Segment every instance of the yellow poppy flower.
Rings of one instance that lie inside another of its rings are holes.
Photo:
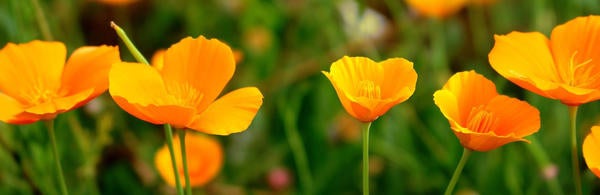
[[[488,151],[496,148],[508,143],[518,141],[527,141],[524,137],[537,132],[540,127],[539,111],[525,102],[514,98],[498,94],[495,85],[489,80],[473,71],[457,73],[450,78],[443,88],[434,93],[434,101],[442,113],[448,120],[453,131],[465,148],[477,151]]]
[[[593,126],[591,129],[590,133],[588,134],[584,140],[582,148],[583,152],[583,155],[587,165],[592,172],[598,177],[600,178],[600,126]]]
[[[355,118],[363,122],[372,122],[385,113],[392,107],[408,99],[414,92],[417,78],[417,74],[413,68],[413,63],[403,58],[393,58],[377,63],[366,57],[351,57],[346,56],[333,63],[330,68],[330,72],[321,71],[331,82],[336,91],[341,102],[346,111]]]
[[[52,119],[58,114],[78,108],[102,93],[108,88],[108,73],[112,64],[120,61],[118,48],[109,46],[87,46],[76,49],[65,63],[67,52],[65,45],[60,42],[48,42],[35,40],[24,44],[18,44],[8,43],[0,52],[0,108],[0,121],[13,124],[26,124],[35,122],[39,120]]]
[[[216,140],[210,137],[193,133],[189,133],[185,136],[186,150],[186,156],[189,174],[190,176],[190,186],[194,187],[199,186],[203,186],[217,176],[223,164],[223,151],[220,143]],[[165,145],[156,152],[155,157],[155,165],[159,174],[171,187],[176,185],[170,154],[167,146]],[[181,180],[185,180],[184,173],[183,163],[181,154],[180,141],[179,137],[174,137],[173,142],[176,161],[179,174]],[[185,183],[181,184],[185,186]]]
[[[155,124],[170,124],[177,128],[187,128],[211,134],[224,135],[243,131],[247,129],[261,105],[263,96],[256,87],[247,87],[235,90],[217,99],[217,97],[231,78],[235,70],[235,64],[232,51],[227,45],[215,39],[208,40],[201,36],[195,39],[188,37],[170,47],[164,54],[163,64],[161,69],[139,63],[118,63],[114,65],[109,74],[109,92],[117,104],[123,109],[139,119]]]
[[[442,18],[446,17],[455,13],[465,6],[468,0],[404,0],[410,8],[415,9],[418,13],[428,17],[438,18]]]
[[[589,16],[576,18],[554,28],[549,39],[539,32],[512,32],[506,35],[495,35],[495,44],[489,55],[489,61],[492,67],[501,75],[521,87],[547,98],[556,99],[569,106],[575,106],[600,99],[600,44],[600,16]]]

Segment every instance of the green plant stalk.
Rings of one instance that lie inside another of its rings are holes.
[[[363,160],[362,177],[363,195],[368,195],[369,193],[369,132],[372,122],[371,122],[364,124],[364,128],[362,131],[363,153],[362,162]]]
[[[284,117],[284,127],[287,137],[294,159],[298,172],[301,183],[304,189],[304,194],[313,194],[313,189],[312,176],[309,168],[305,150],[301,139],[296,126],[296,122],[294,112],[291,108],[287,106],[286,107],[284,103],[280,103],[279,107],[285,110],[283,117]]]
[[[180,147],[182,158],[182,162],[184,170],[185,182],[185,190],[187,195],[192,195],[190,180],[190,177],[188,168],[187,157],[186,146],[185,142],[186,130],[184,129],[179,129],[178,132],[180,143]]]
[[[459,179],[463,169],[469,157],[472,152],[472,150],[465,148],[464,148],[462,156],[457,166],[449,183],[444,193],[446,195],[450,195],[453,191],[455,186]]]
[[[55,137],[54,123],[54,119],[50,119],[52,120],[46,120],[45,123],[46,127],[47,127],[52,145],[53,153],[55,161],[56,169],[58,173],[59,180],[61,193],[64,195],[68,195],[68,191],[66,185],[66,184],[63,173],[62,167],[59,156]]]
[[[545,170],[545,169],[552,165],[546,152],[540,145],[540,143],[535,135],[533,135],[528,137],[528,140],[532,143],[528,144],[525,144],[529,150],[532,154],[533,157],[540,168],[540,172],[546,171]],[[556,177],[551,177],[553,178],[545,178],[548,186],[550,190],[551,194],[563,194],[563,191]]]
[[[122,29],[115,23],[111,21],[110,26],[115,30],[117,34],[125,44],[128,49],[136,60],[141,63],[148,64],[150,64],[149,63],[139,51],[128,37],[124,30]]]
[[[170,124],[165,124],[164,127],[166,137],[167,141],[167,145],[170,153],[171,161],[175,179],[177,192],[178,195],[183,195],[183,190],[181,185],[179,173],[176,162],[175,153],[173,145],[173,142],[172,129]]]
[[[577,135],[576,122],[577,116],[578,106],[568,106],[570,122],[571,136],[571,143],[572,163],[573,179],[575,187],[575,194],[577,195],[581,195],[582,193],[581,181],[579,165],[578,149],[577,144]]]
[[[52,41],[53,37],[49,27],[48,21],[47,21],[43,10],[38,0],[31,0],[31,2],[35,11],[35,15],[38,26],[42,34],[42,35],[46,41]]]

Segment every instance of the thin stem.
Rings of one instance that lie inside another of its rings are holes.
[[[31,2],[33,5],[34,9],[36,13],[36,20],[41,32],[44,39],[48,41],[52,41],[53,39],[53,37],[50,30],[48,22],[46,19],[43,9],[42,9],[38,0],[31,0]]]
[[[577,134],[576,123],[578,106],[568,106],[570,122],[571,134],[571,143],[572,163],[573,179],[575,187],[575,191],[577,195],[582,195],[581,182],[579,164],[578,150],[577,143]]]
[[[53,153],[55,161],[55,163],[58,174],[61,192],[64,195],[68,195],[68,191],[66,185],[59,156],[55,137],[54,128],[54,119],[50,119],[52,120],[47,120],[46,119],[45,124],[48,130],[52,145]]]
[[[463,169],[469,157],[472,152],[472,150],[465,148],[464,148],[462,156],[449,183],[444,194],[446,195],[450,195],[453,191],[456,184],[457,183]]]
[[[363,165],[362,174],[363,195],[368,195],[369,193],[369,129],[370,131],[371,122],[364,124],[364,129],[362,130],[363,152]]]
[[[179,172],[177,167],[173,143],[172,129],[170,124],[165,124],[164,127],[166,137],[167,141],[167,145],[170,153],[171,161],[173,169],[176,184],[177,194],[179,195],[183,195],[183,191],[180,180]]]
[[[139,51],[128,37],[124,30],[122,29],[117,25],[113,22],[111,20],[111,27],[115,30],[117,34],[125,44],[126,46],[130,51],[133,56],[138,62],[146,64],[150,64],[149,63]]]
[[[286,104],[279,100],[279,108],[284,109],[283,113],[284,127],[291,150],[298,171],[300,181],[304,190],[303,194],[313,194],[312,185],[312,176],[309,167],[305,149],[298,131],[296,118],[297,118],[293,109],[296,106],[290,106]]]
[[[192,195],[190,180],[190,177],[188,169],[187,156],[185,140],[186,130],[184,129],[179,129],[178,132],[180,143],[181,152],[183,164],[185,179],[185,186],[186,194],[188,195]]]

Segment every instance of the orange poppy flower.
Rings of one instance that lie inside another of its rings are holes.
[[[47,42],[35,40],[24,44],[18,44],[8,43],[0,52],[0,108],[0,121],[13,124],[26,124],[46,119],[53,119],[56,115],[79,107],[101,94],[108,88],[108,73],[112,64],[120,61],[118,48],[109,46],[86,46],[75,50],[66,62],[67,50],[64,44],[60,42]]]
[[[366,57],[351,57],[346,56],[333,63],[330,68],[330,72],[321,71],[331,82],[336,91],[341,102],[346,111],[355,118],[363,122],[372,122],[385,113],[392,107],[408,99],[414,93],[417,78],[417,74],[413,68],[413,63],[403,58],[393,58],[377,63]]]
[[[512,32],[507,35],[495,36],[495,44],[489,55],[489,61],[492,66],[499,74],[523,88],[545,97],[559,100],[566,105],[575,106],[600,99],[600,44],[600,16],[589,16],[576,18],[553,29],[550,39],[546,38],[543,34],[535,32],[524,33],[520,32]]]
[[[600,126],[593,126],[591,129],[590,133],[588,134],[584,140],[582,148],[583,152],[583,155],[587,165],[592,172],[598,177],[600,177],[600,152],[599,154],[600,148]]]
[[[185,138],[186,148],[186,156],[189,174],[190,176],[190,187],[202,186],[217,176],[223,164],[223,151],[220,143],[216,140],[210,137],[193,133],[188,133]],[[171,157],[167,146],[165,145],[156,152],[155,157],[155,165],[160,176],[171,186],[176,186],[175,178],[171,161]],[[180,179],[185,180],[183,164],[180,145],[180,141],[178,137],[174,137],[173,140],[175,156],[179,173]],[[181,185],[185,186],[185,182]]]
[[[94,0],[96,1],[107,5],[116,6],[125,6],[136,2],[140,0]]]
[[[224,135],[243,131],[248,127],[262,104],[262,93],[255,87],[246,87],[231,92],[217,99],[217,97],[231,78],[235,70],[234,58],[231,49],[223,43],[215,39],[208,40],[201,36],[196,39],[188,37],[170,47],[165,53],[161,69],[139,63],[115,63],[109,74],[109,92],[117,104],[123,109],[139,119],[155,124],[170,124],[177,128],[187,128],[211,134]]]
[[[465,148],[477,151],[488,151],[496,148],[508,143],[518,141],[528,141],[522,137],[536,133],[540,127],[540,122],[539,111],[525,102],[514,98],[497,94],[495,85],[489,80],[473,71],[458,72],[450,78],[443,88],[434,93],[434,101],[442,113],[448,120],[453,131]]]
[[[418,13],[428,17],[438,18],[442,18],[446,17],[455,13],[459,10],[464,7],[468,0],[405,0],[407,4],[410,8],[415,9]]]

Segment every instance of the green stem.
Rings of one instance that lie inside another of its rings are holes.
[[[52,120],[46,120],[45,122],[45,126],[46,124],[48,130],[52,145],[53,153],[55,161],[55,163],[58,174],[61,192],[64,195],[68,195],[68,191],[66,185],[59,156],[55,137],[54,128],[54,119],[50,119]]]
[[[312,176],[309,167],[304,146],[296,125],[296,118],[295,113],[297,113],[293,111],[294,106],[288,106],[280,100],[279,107],[284,110],[283,118],[284,120],[284,127],[291,150],[294,157],[295,162],[297,169],[299,173],[300,181],[304,189],[304,194],[313,194],[312,185]]]
[[[525,144],[531,153],[540,168],[540,172],[544,173],[543,172],[552,165],[546,152],[541,146],[540,143],[535,135],[532,135],[528,137],[530,144]],[[562,190],[558,181],[556,177],[544,177],[548,186],[550,190],[550,194],[563,194],[563,190]]]
[[[444,194],[446,195],[450,195],[453,191],[456,184],[457,183],[463,169],[469,157],[472,152],[472,150],[465,148],[464,148],[462,156],[449,183]]]
[[[364,129],[362,130],[363,152],[363,162],[362,175],[363,195],[368,195],[369,193],[369,133],[370,127],[372,123],[370,122],[365,124],[364,125]]]
[[[581,181],[579,165],[578,149],[577,144],[577,134],[576,123],[578,106],[568,106],[570,122],[571,134],[571,144],[572,162],[573,180],[574,182],[576,195],[581,195],[582,193],[581,185]]]
[[[180,143],[181,152],[183,164],[185,179],[186,194],[188,195],[192,195],[190,180],[190,177],[188,169],[187,156],[185,140],[186,130],[184,129],[179,129],[178,132]]]
[[[38,0],[31,0],[31,2],[35,11],[36,14],[35,15],[38,26],[39,27],[43,37],[44,37],[44,39],[48,41],[52,41],[53,39],[53,37],[50,30],[48,22],[46,19],[43,9],[42,9]]]
[[[166,137],[167,141],[167,145],[170,153],[171,161],[175,179],[177,192],[178,195],[183,195],[183,192],[180,180],[179,172],[177,166],[176,162],[175,153],[173,145],[173,142],[172,129],[170,124],[165,124],[164,127]]]
[[[111,20],[111,27],[115,30],[117,34],[122,40],[130,51],[133,56],[138,62],[146,64],[150,64],[149,63],[139,51],[128,37],[124,30],[122,29],[117,25],[113,22]]]

